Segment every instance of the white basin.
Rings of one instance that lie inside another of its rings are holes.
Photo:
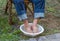
[[[23,23],[20,27],[20,29],[25,35],[30,36],[36,36],[44,32],[44,29],[41,25],[37,24],[38,30],[40,32],[36,33],[29,33],[24,30],[24,25]],[[32,25],[32,23],[29,23],[29,25]]]

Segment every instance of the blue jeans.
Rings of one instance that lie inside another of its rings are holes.
[[[38,18],[41,17],[39,18],[44,17],[44,13],[45,9],[44,11],[45,7],[45,0],[28,0],[34,4],[34,18]],[[20,20],[24,20],[28,18],[26,14],[25,3],[24,5],[24,0],[13,0],[13,2],[15,6],[17,13],[18,17]]]

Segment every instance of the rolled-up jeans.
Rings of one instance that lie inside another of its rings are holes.
[[[45,0],[28,0],[34,4],[34,18],[44,18],[44,14],[45,10],[44,11],[45,7]],[[18,17],[21,21],[27,19],[28,19],[26,12],[24,0],[13,0],[13,2],[15,6],[17,13]]]

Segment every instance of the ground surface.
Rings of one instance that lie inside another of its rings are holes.
[[[37,38],[30,38],[26,40],[23,39],[18,41],[60,41],[60,33],[58,33],[56,34],[44,36],[41,36]]]
[[[43,26],[45,30],[44,33],[41,34],[42,34],[36,37],[39,37],[42,36],[45,37],[45,35],[47,36],[47,35],[49,35],[49,34],[60,33],[60,0],[53,0],[53,1],[52,0],[46,0],[46,6],[45,6],[46,8],[45,8],[45,18],[44,19],[39,20],[39,22],[38,23]],[[23,24],[23,22],[17,20],[16,16],[13,16],[13,21],[16,23],[14,25],[10,25],[8,24],[8,20],[9,18],[8,18],[8,13],[7,14],[4,14],[5,5],[6,5],[6,0],[0,0],[0,41],[19,41],[20,39],[29,39],[30,37],[27,37],[27,36],[23,35],[23,33],[21,33],[21,31],[19,30],[19,28],[18,28],[18,24],[20,25]],[[32,22],[32,17],[31,16],[29,16],[30,19],[29,19],[30,22]],[[14,7],[13,7],[13,14],[16,14]],[[57,41],[60,39],[57,39]],[[19,23],[17,24],[17,23]],[[44,39],[42,41],[44,40]],[[59,35],[60,36],[60,35]],[[54,36],[55,37],[55,36]],[[53,39],[54,40],[54,39]]]

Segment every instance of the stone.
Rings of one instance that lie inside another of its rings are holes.
[[[51,39],[53,40],[49,40],[52,41],[60,41],[60,39]]]
[[[48,39],[44,36],[40,37],[39,37],[38,41],[44,41]]]
[[[32,38],[25,40],[19,40],[22,41],[60,41],[60,33],[58,33],[56,34],[44,36],[41,36],[37,38]]]
[[[29,41],[38,41],[34,38],[30,38]]]
[[[60,39],[60,33],[56,34],[55,34],[57,39]]]
[[[21,41],[27,41],[25,40],[18,40]]]
[[[53,35],[44,36],[48,39],[56,39],[56,35],[53,34]]]

